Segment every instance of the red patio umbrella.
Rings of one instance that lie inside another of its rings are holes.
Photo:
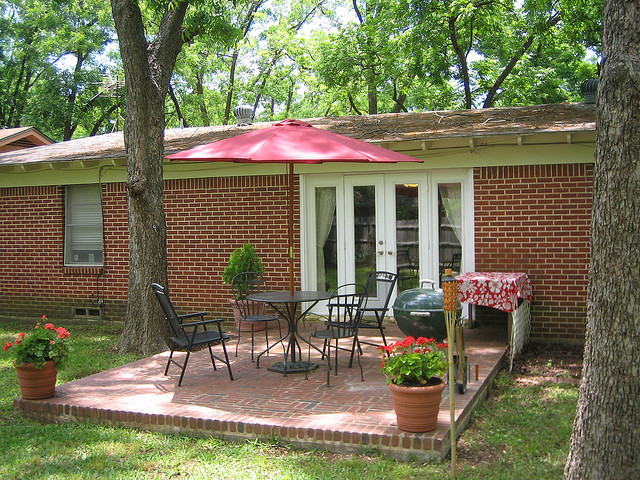
[[[288,223],[289,247],[289,289],[293,293],[293,212],[294,208],[293,181],[293,164],[298,163],[349,162],[373,162],[377,163],[422,162],[422,160],[358,140],[321,129],[301,121],[288,119],[263,128],[211,143],[198,146],[167,156],[168,160],[209,161],[224,161],[242,163],[288,163],[289,214]]]

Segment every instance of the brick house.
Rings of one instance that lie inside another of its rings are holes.
[[[385,165],[339,163],[295,166],[296,285],[308,289],[322,288],[346,281],[361,280],[363,273],[373,268],[398,271],[402,278],[400,289],[414,286],[417,278],[439,278],[442,267],[453,264],[455,271],[524,271],[533,284],[532,338],[582,342],[585,333],[590,220],[595,144],[595,105],[575,103],[524,107],[307,119],[312,125],[363,140],[422,159],[424,163]],[[122,133],[115,133],[0,154],[0,315],[67,317],[71,315],[121,320],[126,309],[128,268],[128,235],[125,181],[127,176]],[[168,230],[168,274],[175,303],[186,309],[200,309],[229,318],[229,289],[220,278],[232,251],[246,242],[253,243],[264,261],[273,289],[287,289],[287,166],[165,161],[165,207]],[[265,126],[258,124],[247,126],[221,126],[166,130],[165,145],[167,154]]]
[[[32,148],[37,146],[48,145],[55,142],[42,134],[33,127],[17,127],[15,128],[4,128],[0,129],[0,153],[28,148]]]

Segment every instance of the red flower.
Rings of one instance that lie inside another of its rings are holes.
[[[410,346],[415,342],[415,338],[411,336],[409,336],[405,338],[405,339],[401,344],[400,346],[405,348]]]
[[[64,339],[64,338],[68,338],[70,335],[70,333],[63,327],[59,327],[55,329],[58,335],[58,337]]]
[[[56,329],[55,325],[54,325],[51,323],[46,323],[45,325],[45,329],[54,330]]]
[[[4,346],[4,348],[3,346],[5,352],[14,345],[10,342],[7,342]]]

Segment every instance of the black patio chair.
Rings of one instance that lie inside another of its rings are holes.
[[[330,386],[330,373],[332,369],[331,360],[332,341],[336,342],[333,348],[335,352],[334,361],[334,375],[338,374],[338,354],[339,350],[349,351],[352,359],[355,347],[358,343],[358,331],[367,302],[366,288],[362,284],[350,283],[339,286],[332,293],[327,304],[329,313],[323,324],[323,328],[312,332],[309,339],[309,361],[312,347],[321,353],[323,358],[327,357],[327,386]],[[353,344],[351,348],[340,347],[338,341],[342,339],[353,339]],[[311,338],[317,338],[323,341],[322,349],[312,345]],[[358,363],[361,375],[361,380],[364,381],[362,366],[360,359],[361,351],[358,349]]]
[[[254,272],[242,272],[233,277],[231,284],[236,306],[240,314],[241,321],[250,323],[251,327],[251,358],[254,363],[255,338],[255,325],[262,323],[264,327],[267,353],[269,349],[268,328],[268,322],[277,321],[281,339],[282,333],[280,319],[276,313],[265,313],[266,305],[264,302],[257,302],[246,299],[249,295],[266,291],[268,287],[265,277]],[[237,356],[241,333],[241,329],[239,325],[235,356]]]
[[[398,274],[385,271],[373,271],[369,275],[365,286],[368,298],[363,318],[360,325],[359,329],[378,329],[381,335],[385,346],[387,343],[384,330],[383,320],[389,308],[389,303],[398,279]],[[371,344],[367,342],[360,340],[360,343]]]
[[[365,286],[368,298],[366,306],[363,310],[363,318],[359,327],[359,332],[369,329],[377,329],[380,333],[384,345],[388,345],[384,331],[385,328],[383,324],[384,318],[389,308],[389,303],[398,279],[398,274],[385,271],[372,271],[369,275]],[[369,341],[363,340],[360,334],[357,336],[359,350],[361,344],[375,346],[379,344]],[[350,367],[352,366],[353,358],[353,349],[350,361]],[[354,349],[356,345],[356,340],[354,337]]]
[[[152,282],[152,287],[174,334],[171,338],[170,354],[164,374],[167,375],[171,363],[177,365],[181,370],[178,386],[181,386],[190,355],[194,348],[203,345],[207,345],[214,370],[217,370],[215,359],[227,365],[230,380],[234,380],[227,352],[225,343],[230,337],[222,332],[222,319],[215,319],[205,320],[206,312],[199,312],[182,315],[177,314],[164,287]],[[183,365],[172,358],[176,349],[187,351]],[[224,353],[224,359],[214,355],[211,346],[220,343]],[[200,321],[189,321],[185,323],[184,320],[200,317]],[[218,329],[207,330],[207,326],[214,326]]]

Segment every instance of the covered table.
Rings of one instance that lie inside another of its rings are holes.
[[[480,305],[498,309],[509,314],[510,365],[512,368],[514,356],[523,348],[528,339],[530,330],[530,314],[529,307],[532,297],[532,288],[531,283],[526,273],[518,272],[467,272],[456,277],[458,285],[458,297],[460,301],[475,305]]]

